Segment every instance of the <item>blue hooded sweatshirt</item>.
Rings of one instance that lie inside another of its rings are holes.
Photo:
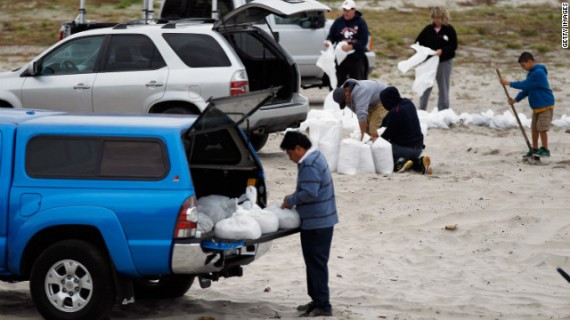
[[[523,81],[516,81],[510,82],[510,87],[522,90],[522,91],[518,93],[514,100],[518,102],[528,96],[529,104],[532,109],[537,109],[554,106],[555,100],[547,78],[547,71],[545,66],[541,64],[537,64],[527,73],[527,78]]]

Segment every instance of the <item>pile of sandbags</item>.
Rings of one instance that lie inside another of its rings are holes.
[[[213,231],[216,237],[224,239],[238,240],[249,239],[257,239],[263,234],[275,232],[280,229],[292,229],[300,226],[300,218],[296,210],[286,209],[282,209],[277,205],[264,209],[255,204],[257,198],[257,194],[254,187],[248,187],[245,194],[238,198],[231,198],[220,195],[211,195],[202,197],[198,199],[198,230],[201,234]],[[241,204],[237,203],[242,200]]]

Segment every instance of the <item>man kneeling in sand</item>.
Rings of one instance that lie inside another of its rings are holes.
[[[381,126],[386,128],[381,137],[388,141],[392,144],[392,150],[395,167],[394,171],[399,172],[403,172],[411,168],[418,172],[425,174],[431,174],[430,161],[429,156],[420,156],[424,148],[423,141],[424,137],[422,133],[416,108],[412,101],[406,98],[401,98],[398,90],[394,87],[388,87],[382,91],[380,95],[381,103],[388,112]]]
[[[285,197],[282,204],[281,208],[290,208],[295,207],[301,217],[301,229],[300,236],[303,255],[306,266],[306,272],[308,293],[312,300],[307,304],[299,306],[297,310],[305,312],[300,317],[332,316],[332,308],[330,302],[328,282],[328,262],[329,258],[334,226],[338,221],[333,181],[326,159],[318,150],[311,148],[312,144],[308,137],[302,133],[289,131],[285,136],[280,146],[287,154],[292,162],[298,163],[298,173],[297,184],[295,192]]]

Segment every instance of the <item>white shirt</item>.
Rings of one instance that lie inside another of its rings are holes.
[[[317,150],[313,147],[310,148],[310,149],[306,151],[306,152],[303,156],[299,161],[298,163],[300,164],[301,163],[306,159],[309,154]]]

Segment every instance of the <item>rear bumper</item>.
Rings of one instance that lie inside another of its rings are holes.
[[[252,115],[250,117],[248,122],[246,121],[241,127],[244,131],[248,130],[247,126],[249,121],[249,131],[256,131],[259,133],[268,133],[279,132],[292,127],[298,127],[301,122],[305,121],[309,110],[309,102],[308,98],[300,94],[296,93],[293,97],[292,101],[282,104],[269,105],[262,107]]]
[[[216,239],[197,239],[179,240],[174,243],[171,264],[172,273],[177,274],[205,274],[215,272],[219,272],[227,268],[239,265],[246,265],[256,260],[268,252],[271,246],[271,241],[283,237],[299,232],[299,228],[290,230],[280,230],[276,232],[264,235],[260,239],[239,241],[231,241]]]

